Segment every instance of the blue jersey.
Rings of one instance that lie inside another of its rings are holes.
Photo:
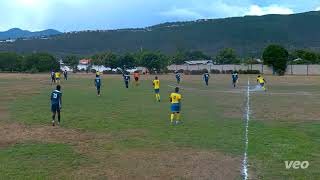
[[[100,87],[101,85],[101,81],[100,77],[96,77],[94,83],[95,81],[95,86]]]
[[[123,75],[124,81],[128,82],[129,80],[130,82],[130,75]]]
[[[56,90],[54,90],[51,94],[51,104],[53,105],[57,105],[61,106],[61,101],[62,93],[60,91]]]
[[[233,81],[239,80],[238,79],[238,74],[232,74],[232,77]]]
[[[180,74],[176,74],[176,79],[180,79]]]
[[[204,80],[207,80],[205,81],[209,80],[210,76],[208,73],[205,73],[203,76]]]

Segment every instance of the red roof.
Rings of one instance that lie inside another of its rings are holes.
[[[79,59],[79,64],[87,65],[88,64],[93,60],[89,59],[81,59],[80,61]]]

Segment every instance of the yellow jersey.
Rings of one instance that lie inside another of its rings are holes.
[[[55,75],[56,78],[60,78],[60,72],[56,72]]]
[[[171,93],[170,98],[172,104],[180,103],[180,102],[182,98],[181,94],[175,93]]]
[[[160,80],[153,80],[154,89],[160,89]]]
[[[263,77],[258,77],[257,80],[260,84],[265,83],[265,81]]]

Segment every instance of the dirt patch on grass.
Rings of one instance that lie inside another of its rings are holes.
[[[169,151],[143,150],[117,153],[100,164],[96,164],[91,167],[86,167],[75,173],[75,177],[105,178],[116,179],[173,179],[236,179],[240,177],[240,168],[241,160],[237,157],[232,157],[216,152],[187,149],[182,148],[180,149],[174,149]]]

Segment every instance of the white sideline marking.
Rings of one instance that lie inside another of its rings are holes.
[[[249,141],[248,136],[248,132],[250,117],[250,82],[248,78],[248,80],[247,95],[246,101],[245,118],[245,148],[243,160],[242,164],[242,168],[243,180],[247,180],[248,178],[248,145]]]

